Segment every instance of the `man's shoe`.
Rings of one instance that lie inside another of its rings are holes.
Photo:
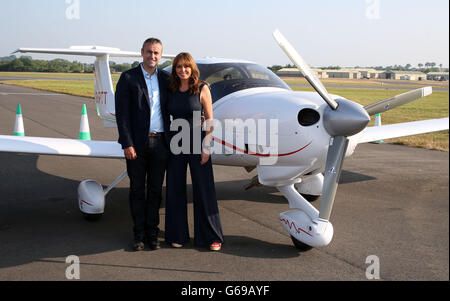
[[[133,243],[133,247],[134,251],[140,251],[144,250],[144,242],[140,241],[136,241]]]
[[[171,246],[175,248],[180,248],[184,246],[181,244],[175,243],[171,243]]]
[[[160,242],[157,240],[150,240],[149,242],[149,246],[151,250],[155,250],[160,249]]]

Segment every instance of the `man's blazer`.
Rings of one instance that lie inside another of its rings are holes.
[[[147,87],[143,73],[140,65],[122,73],[116,87],[115,99],[116,122],[118,127],[119,137],[118,142],[121,144],[123,149],[132,146],[136,149],[143,149],[147,143],[150,125],[150,100]],[[168,148],[169,145],[169,132],[170,120],[167,109],[167,92],[169,80],[169,73],[158,68],[158,79],[160,94],[160,102],[164,128],[164,137]]]

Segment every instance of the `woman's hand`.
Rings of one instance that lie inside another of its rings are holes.
[[[200,164],[202,165],[204,164],[209,160],[210,156],[210,152],[207,150],[202,150],[201,156],[201,160]]]

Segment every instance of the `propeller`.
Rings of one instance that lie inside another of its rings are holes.
[[[354,135],[362,131],[367,125],[370,119],[369,115],[374,115],[394,108],[428,95],[432,94],[432,87],[425,87],[414,90],[385,99],[363,107],[357,103],[344,99],[333,99],[305,61],[278,29],[273,32],[274,38],[282,49],[311,85],[329,106],[324,110],[323,123],[325,128],[331,137],[327,155],[324,177],[324,181],[322,193],[322,199],[320,203],[319,221],[328,221],[330,217],[339,180],[345,155],[349,141],[347,137]]]
[[[279,30],[275,30],[272,34],[279,45],[307,80],[328,105],[324,112],[323,118],[324,126],[331,137],[327,155],[324,177],[324,181],[319,213],[319,220],[328,221],[330,217],[346,151],[348,146],[348,137],[362,131],[367,125],[370,120],[370,118],[366,110],[358,104],[344,99],[333,99],[305,61],[295,49],[281,33]]]
[[[297,67],[302,74],[316,91],[317,91],[328,105],[334,110],[339,106],[336,101],[330,97],[326,89],[320,81],[315,75],[308,65],[295,49],[289,42],[281,33],[278,29],[272,33],[275,39],[279,45],[291,60]]]
[[[377,102],[366,106],[364,108],[370,116],[381,113],[394,108],[410,102],[415,100],[432,94],[432,86],[428,87],[425,87],[409,91]]]

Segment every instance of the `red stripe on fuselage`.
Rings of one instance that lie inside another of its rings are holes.
[[[299,149],[288,153],[280,154],[262,154],[250,152],[250,153],[247,151],[231,144],[227,142],[222,140],[215,137],[213,137],[213,140],[218,142],[226,146],[235,150],[246,154],[251,155],[266,157],[278,157],[287,156],[298,152],[304,149],[309,146],[312,142],[311,140],[307,145],[306,145]]]
[[[95,206],[83,200],[80,201],[90,206]]]

